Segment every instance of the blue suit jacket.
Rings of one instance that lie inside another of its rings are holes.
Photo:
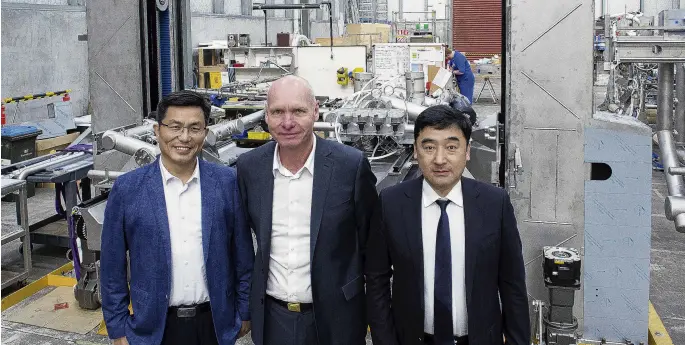
[[[141,344],[156,345],[161,343],[164,332],[171,285],[171,261],[169,228],[159,158],[155,162],[118,177],[109,195],[103,227],[101,254],[101,287],[103,315],[110,338],[115,339],[125,336],[131,345]],[[248,306],[251,275],[254,261],[254,252],[251,234],[246,222],[244,210],[241,206],[235,170],[199,160],[201,189],[202,237],[207,282],[213,319],[219,344],[234,344],[242,322],[250,319]],[[130,292],[127,280],[127,249],[130,257]],[[130,316],[127,308],[131,301],[134,314]]]

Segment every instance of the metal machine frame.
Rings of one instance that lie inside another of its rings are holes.
[[[17,239],[22,239],[23,257],[23,263],[24,269],[20,272],[8,278],[3,275],[2,284],[1,288],[4,289],[16,283],[24,281],[28,278],[31,271],[31,257],[29,223],[28,216],[27,193],[27,184],[25,180],[6,179],[2,179],[1,193],[3,198],[6,194],[17,193],[18,197],[15,200],[18,210],[18,217],[17,222],[21,230],[10,233],[6,235],[2,236],[1,243],[3,245]]]

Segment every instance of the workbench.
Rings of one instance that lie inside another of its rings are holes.
[[[67,217],[71,217],[71,211],[78,203],[79,185],[76,181],[81,181],[80,187],[81,191],[81,200],[89,200],[91,196],[90,180],[87,176],[88,171],[93,169],[93,156],[88,155],[82,160],[74,163],[62,165],[54,165],[51,169],[34,174],[27,177],[27,182],[40,183],[54,183],[57,189],[58,184],[62,185],[64,189],[65,212]],[[31,225],[30,228],[32,244],[42,244],[53,245],[66,248],[71,248],[70,243],[71,234],[69,234],[68,226],[68,222],[64,220],[64,215],[56,214],[42,221]]]
[[[22,239],[23,243],[23,254],[24,263],[23,270],[18,273],[8,275],[9,272],[3,272],[2,277],[2,288],[3,290],[13,284],[24,281],[28,278],[31,271],[31,252],[29,248],[30,242],[25,240],[29,235],[29,230],[27,226],[28,222],[27,193],[27,184],[25,180],[7,179],[1,179],[1,193],[3,197],[11,193],[17,193],[18,196],[15,200],[19,212],[19,216],[17,222],[21,229],[5,235],[1,239],[1,244],[4,245],[18,239]]]
[[[58,246],[66,248],[73,248],[70,244],[70,236],[66,219],[77,202],[79,191],[79,186],[77,182],[81,180],[82,200],[87,200],[91,198],[90,181],[87,177],[87,172],[93,168],[93,155],[88,153],[83,153],[64,161],[51,164],[38,171],[28,174],[22,180],[26,183],[49,183],[54,184],[56,188],[64,188],[64,201],[65,205],[64,214],[57,214],[28,226],[31,237],[31,244],[44,244]],[[65,157],[70,153],[59,153],[41,157],[7,166],[2,168],[3,178],[23,169]],[[17,205],[17,218],[21,226],[25,224],[20,215],[20,207]]]

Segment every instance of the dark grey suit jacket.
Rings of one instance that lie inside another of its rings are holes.
[[[365,311],[365,281],[363,272],[365,247],[373,206],[378,198],[375,187],[376,180],[369,163],[362,152],[351,147],[317,137],[314,166],[311,218],[311,279],[315,319],[319,345],[349,345],[364,344],[367,327]],[[256,345],[264,345],[264,306],[269,265],[272,226],[273,178],[273,163],[275,144],[271,142],[240,156],[237,163],[239,186],[249,225],[256,234],[258,246],[253,274],[250,305],[252,320],[252,338]]]
[[[473,345],[502,345],[504,333],[507,345],[530,345],[530,324],[522,246],[512,205],[505,190],[468,178],[462,178],[463,206],[465,229],[465,280],[469,343]],[[366,263],[367,295],[369,311],[369,321],[374,345],[424,345],[424,276],[422,228],[422,190],[423,178],[417,178],[385,189],[381,193],[373,218],[368,244],[368,259]]]

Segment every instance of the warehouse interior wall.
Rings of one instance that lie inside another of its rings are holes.
[[[85,37],[87,33],[86,0],[2,0],[1,7],[2,75],[1,96],[3,98],[70,89],[74,114],[78,116],[88,114],[88,46]],[[264,17],[261,11],[251,11],[251,0],[191,0],[192,18],[192,43],[195,48],[199,43],[226,38],[229,33],[249,33],[253,46],[264,43]],[[291,11],[277,10],[270,11],[268,25],[269,42],[275,44],[277,32],[293,32],[293,19],[298,17]],[[311,23],[312,39],[329,36],[328,16],[326,12],[325,21]],[[338,36],[341,31],[340,15],[334,16],[333,35]],[[268,0],[272,3],[293,3],[293,0]],[[336,13],[344,9],[336,3],[333,8]],[[315,21],[316,15],[309,15]]]
[[[69,6],[66,0],[41,1],[23,3],[3,1],[1,5],[1,31],[2,47],[1,52],[2,68],[1,96],[4,98],[71,89],[72,108],[76,116],[87,114],[88,91],[87,41],[79,41],[79,35],[87,34],[86,19],[86,10],[84,6]]]

